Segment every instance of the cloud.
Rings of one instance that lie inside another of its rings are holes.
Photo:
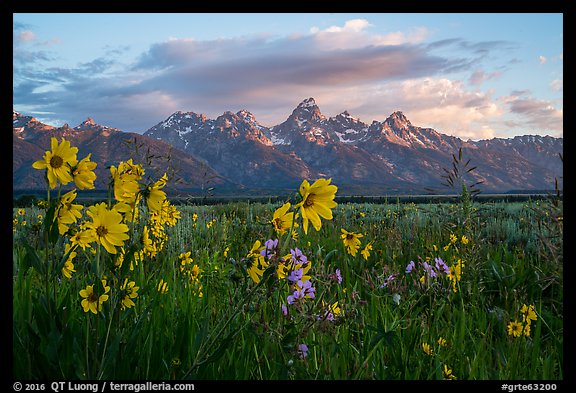
[[[316,45],[317,49],[325,51],[329,50],[359,48],[369,46],[379,46],[402,45],[409,44],[413,45],[422,43],[428,37],[429,33],[427,28],[422,26],[413,28],[406,32],[397,31],[386,34],[374,34],[366,31],[368,27],[372,26],[366,19],[354,19],[345,22],[344,26],[331,26],[322,30],[317,27],[310,28],[311,37]]]
[[[371,34],[365,31],[371,24],[365,19],[355,19],[346,22],[343,26],[331,26],[323,30],[314,27],[309,35],[282,37],[255,36],[203,41],[188,39],[173,39],[152,45],[135,63],[133,70],[143,76],[140,83],[127,86],[121,94],[143,93],[162,88],[175,96],[193,95],[208,97],[220,96],[226,99],[240,97],[263,96],[267,91],[276,96],[280,91],[328,86],[333,89],[358,84],[378,83],[383,81],[402,80],[453,72],[469,69],[481,59],[477,53],[501,46],[502,42],[469,43],[459,39],[447,40],[430,45],[419,44],[426,36],[427,32],[425,28],[414,29],[407,33],[398,32],[385,35]],[[457,45],[461,56],[438,56],[433,53],[436,48]],[[475,55],[471,58],[465,51],[472,51]],[[496,73],[485,77],[496,77]]]
[[[23,65],[27,67],[34,67],[38,63],[44,63],[50,61],[54,59],[53,55],[45,51],[32,51],[24,49],[18,48],[13,48],[13,63],[16,65]],[[14,74],[17,75],[25,72],[25,70],[19,69],[14,69]]]
[[[282,86],[287,85],[314,86],[329,85],[333,87],[382,80],[402,79],[438,73],[447,67],[454,66],[457,62],[428,54],[418,48],[410,47],[367,47],[359,49],[351,49],[318,53],[304,52],[290,52],[273,56],[263,53],[247,58],[230,53],[227,56],[227,61],[207,62],[196,61],[178,66],[176,62],[163,72],[150,78],[140,86],[144,89],[160,85],[168,86],[175,91],[182,90],[213,94],[223,94],[227,92],[238,94],[251,89],[266,86]],[[158,61],[165,62],[165,58]]]
[[[411,80],[402,82],[400,92],[401,101],[405,101],[406,111],[410,111],[414,123],[421,126],[434,128],[440,132],[466,139],[480,139],[486,136],[486,124],[503,115],[503,110],[492,97],[492,92],[467,91],[462,81],[443,78],[437,79],[425,78],[423,79]]]
[[[540,55],[538,59],[540,63],[541,64],[545,64],[547,62],[547,58],[545,56],[541,55]]]
[[[559,92],[563,91],[563,79],[554,79],[550,84],[550,88],[554,91]]]
[[[43,49],[38,49],[39,47],[43,47],[58,43],[57,39],[44,42],[39,41],[37,36],[30,28],[30,26],[14,21],[13,26],[13,64],[17,65],[22,64],[28,67],[33,67],[37,63],[44,63],[53,59],[54,55]],[[17,75],[20,70],[15,69],[14,71]]]
[[[20,32],[17,36],[17,41],[22,43],[26,42],[30,42],[36,40],[36,36],[35,33],[29,30],[27,30]]]
[[[274,37],[258,36],[202,41],[190,39],[173,39],[153,45],[138,58],[131,70],[131,83],[113,87],[108,94],[128,99],[133,96],[142,96],[161,91],[170,96],[178,106],[170,109],[203,111],[208,115],[218,116],[218,111],[246,108],[255,112],[265,113],[259,120],[272,125],[284,120],[291,108],[307,96],[331,94],[338,96],[340,92],[359,84],[364,87],[384,81],[401,80],[439,74],[450,68],[467,68],[469,60],[464,57],[451,59],[434,55],[427,46],[410,44],[383,45],[380,37],[357,35],[353,45],[342,45],[342,34],[362,34],[367,23],[356,21],[344,25],[339,31],[325,32],[296,37]],[[340,42],[337,49],[328,50],[320,38],[323,33],[329,34]]]
[[[272,126],[284,121],[302,99],[313,96],[327,117],[346,110],[370,124],[373,120],[383,120],[394,111],[402,110],[415,125],[435,128],[441,132],[465,138],[478,139],[502,130],[504,120],[525,124],[536,115],[529,111],[522,112],[521,103],[495,98],[492,91],[478,91],[485,81],[501,76],[501,72],[487,72],[478,68],[482,59],[493,52],[514,47],[507,41],[470,42],[457,38],[427,43],[428,29],[421,27],[385,34],[371,34],[369,20],[352,19],[339,26],[330,26],[324,29],[312,28],[310,34],[281,36],[259,35],[209,40],[173,39],[153,44],[130,63],[118,60],[130,48],[104,48],[105,54],[92,60],[64,68],[47,66],[53,56],[51,52],[23,50],[23,42],[15,43],[13,96],[16,111],[20,103],[36,111],[52,113],[54,119],[65,119],[70,125],[77,125],[89,115],[102,124],[128,131],[144,132],[176,111],[193,111],[214,118],[226,111],[250,110],[263,125]],[[451,78],[456,71],[464,71],[475,91],[470,90],[465,81]],[[515,119],[505,119],[507,110],[514,114]],[[28,29],[22,25],[20,33]],[[547,115],[558,116],[554,111]]]
[[[383,121],[394,111],[402,111],[415,126],[434,128],[439,132],[467,139],[484,139],[492,136],[499,127],[497,119],[506,111],[494,97],[492,92],[468,91],[462,81],[439,78],[423,77],[413,79],[358,86],[352,86],[314,91],[313,96],[325,116],[330,117],[347,110],[350,114],[368,124],[375,120]]]
[[[511,114],[515,116],[515,124],[519,127],[525,127],[525,133],[533,133],[550,132],[555,135],[562,135],[563,131],[563,110],[557,108],[553,102],[537,99],[531,96],[529,92],[525,91],[521,91],[502,98],[502,102],[507,105]]]
[[[366,27],[373,26],[365,19],[355,19],[346,21],[343,27],[336,26],[332,26],[322,31],[331,33],[348,32],[353,32],[357,33],[363,31]],[[311,32],[315,34],[321,31],[318,27],[311,28]]]
[[[487,73],[481,70],[476,70],[470,77],[468,81],[471,85],[480,85],[486,81],[487,81],[494,78],[500,77],[503,73],[499,71],[496,71],[491,73]]]

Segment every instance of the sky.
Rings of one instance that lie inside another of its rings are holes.
[[[67,123],[73,127],[90,117],[99,124],[141,134],[178,111],[202,113],[213,120],[226,111],[249,110],[264,127],[284,122],[301,101],[312,96],[324,115],[329,118],[345,111],[364,122],[383,121],[395,111],[402,111],[414,126],[433,128],[439,132],[467,140],[510,138],[519,135],[549,135],[563,138],[563,13],[518,13],[198,13],[13,13],[13,110],[57,127]]]

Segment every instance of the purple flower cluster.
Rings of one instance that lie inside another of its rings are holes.
[[[301,268],[291,271],[287,278],[291,283],[297,282],[302,279],[303,275],[303,270],[304,269]]]
[[[260,255],[261,255],[269,259],[278,252],[278,243],[279,243],[278,239],[269,239],[264,243],[264,247],[265,248],[260,251]]]
[[[448,265],[439,257],[434,259],[436,263],[435,265],[437,270],[440,271],[445,272],[443,273],[447,275],[450,274],[450,269]]]
[[[342,278],[341,274],[340,269],[337,268],[335,272],[335,276],[338,283],[339,284],[343,283],[342,282]]]
[[[409,274],[410,273],[415,269],[415,263],[414,261],[410,261],[410,262],[407,266],[405,270],[405,273]]]
[[[323,320],[322,319],[330,321],[334,321],[335,318],[334,317],[333,313],[330,311],[326,311],[322,317],[318,317],[319,320]]]
[[[291,249],[291,259],[294,264],[305,264],[308,262],[307,257],[303,254],[301,250],[297,248],[293,249]]]
[[[450,267],[439,257],[435,257],[435,263],[433,266],[425,261],[422,264],[424,271],[428,276],[433,278],[438,276],[439,273],[443,273],[446,275],[450,275]],[[410,263],[406,266],[405,271],[406,274],[410,274],[416,269],[416,265],[414,261],[410,261]]]
[[[340,269],[336,268],[335,273],[330,274],[329,277],[330,279],[335,281],[339,284],[343,283],[342,282],[342,277]]]
[[[430,278],[431,277],[437,277],[437,273],[433,266],[429,265],[427,262],[423,262],[423,265],[424,269]]]
[[[385,287],[392,281],[396,278],[397,274],[395,273],[393,274],[392,274],[385,279],[383,284],[379,287],[381,288],[383,288]]]
[[[292,304],[296,302],[300,299],[302,299],[306,297],[313,298],[315,297],[315,289],[312,285],[310,280],[303,282],[300,280],[298,280],[293,293],[287,297],[288,304]]]

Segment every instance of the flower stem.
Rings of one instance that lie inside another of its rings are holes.
[[[86,323],[86,334],[85,351],[86,371],[86,377],[89,381],[90,377],[89,360],[89,328],[90,316],[88,313]]]
[[[254,287],[250,292],[246,295],[227,319],[221,318],[215,328],[210,333],[205,341],[201,344],[196,356],[196,358],[188,371],[183,376],[184,379],[195,369],[207,361],[209,357],[206,353],[218,342],[218,338],[222,335],[225,329],[233,320],[242,309],[243,309],[244,305],[256,291],[261,286],[273,275],[269,274],[258,283]],[[218,325],[222,324],[221,327]]]
[[[102,356],[100,364],[100,371],[97,379],[101,381],[103,374],[103,367],[102,367],[104,363],[108,340],[112,322],[114,313],[113,311],[109,322],[106,334],[104,345]]]
[[[100,266],[101,245],[101,244],[102,243],[98,243],[98,246],[96,252],[96,271],[97,277],[101,279],[100,272],[101,271]]]

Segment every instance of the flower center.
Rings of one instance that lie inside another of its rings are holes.
[[[53,168],[59,168],[63,165],[64,161],[63,160],[60,156],[54,155],[50,160],[50,166]]]
[[[306,207],[310,207],[314,205],[314,195],[310,193],[304,202],[303,206]]]
[[[91,293],[90,293],[87,299],[90,303],[94,303],[98,302],[98,298],[96,294],[93,292]]]
[[[275,218],[273,221],[273,225],[274,225],[276,229],[280,230],[282,227],[282,219],[280,218]]]
[[[96,230],[96,235],[99,237],[104,237],[108,232],[107,228],[103,226],[99,226]]]

